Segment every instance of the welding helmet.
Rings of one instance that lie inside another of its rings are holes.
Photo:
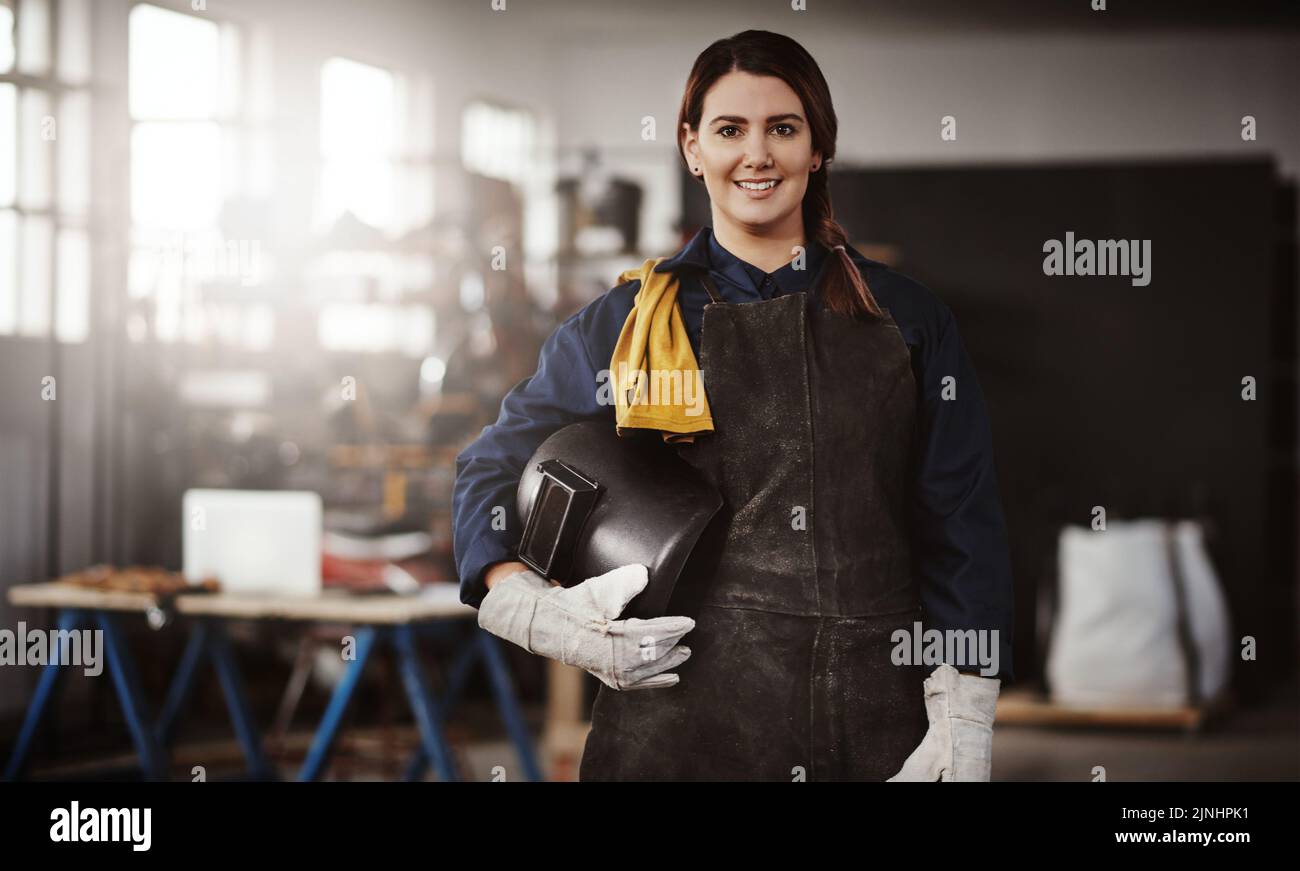
[[[647,619],[666,614],[667,602],[698,540],[722,504],[721,494],[654,431],[618,436],[613,422],[585,421],[564,427],[544,440],[529,461],[521,477],[516,505],[524,526],[517,557],[541,576],[572,586],[627,564],[636,563],[646,566],[649,578],[646,588],[631,601],[621,616]]]

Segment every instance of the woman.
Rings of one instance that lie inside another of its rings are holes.
[[[464,601],[480,608],[480,625],[531,650],[580,664],[602,679],[581,767],[581,779],[988,780],[992,715],[1001,680],[1010,679],[1011,579],[984,400],[948,308],[924,287],[853,250],[832,213],[826,170],[835,153],[837,123],[826,82],[811,55],[787,36],[747,30],[709,46],[694,63],[679,112],[679,149],[689,170],[709,191],[713,221],[682,250],[608,292],[565,321],[545,343],[536,374],[510,391],[498,420],[458,457],[455,545]],[[615,418],[593,385],[645,302],[639,291],[665,272],[675,278],[676,304],[705,380],[711,426],[673,447],[724,495],[723,517],[699,543],[665,617],[652,626],[616,619],[645,576],[628,567],[566,590],[552,588],[512,558],[520,530],[492,520],[498,506],[511,506],[523,465],[546,436],[574,420]],[[994,670],[967,662],[913,662],[911,635],[920,628],[993,633]]]

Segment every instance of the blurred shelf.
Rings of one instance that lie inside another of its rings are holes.
[[[1056,703],[1046,696],[1028,689],[1012,689],[1001,694],[997,704],[995,721],[996,725],[1010,725],[1044,727],[1096,727],[1122,729],[1178,729],[1188,731],[1198,731],[1211,719],[1232,707],[1227,700],[1201,707],[1149,708],[1115,708],[1068,706]]]
[[[336,467],[366,469],[377,468],[395,468],[420,471],[428,471],[454,463],[455,458],[461,448],[457,445],[434,447],[422,444],[360,444],[356,445],[333,445],[329,453],[331,463]]]

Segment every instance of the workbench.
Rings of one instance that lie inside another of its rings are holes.
[[[375,645],[385,642],[394,648],[404,687],[420,736],[420,746],[407,769],[406,779],[417,779],[431,762],[441,781],[457,780],[442,724],[458,700],[471,668],[478,662],[485,666],[499,711],[528,780],[542,779],[508,668],[494,637],[475,626],[456,648],[444,696],[438,700],[431,691],[419,659],[416,640],[421,633],[447,634],[477,616],[475,609],[460,602],[455,584],[435,584],[410,597],[391,594],[357,595],[331,589],[309,597],[228,593],[187,593],[168,599],[147,593],[107,591],[58,582],[19,585],[8,589],[8,599],[14,607],[55,608],[57,628],[68,632],[88,625],[103,631],[104,655],[146,780],[167,779],[167,754],[175,724],[189,697],[197,669],[205,658],[210,659],[219,679],[232,725],[244,753],[249,775],[255,779],[278,779],[275,770],[266,758],[225,626],[231,620],[346,624],[356,627],[352,655],[330,700],[297,779],[317,780],[327,763],[343,719]],[[190,628],[186,645],[156,722],[151,720],[134,663],[118,623],[124,615],[145,615],[156,626],[179,616]],[[16,780],[22,773],[35,733],[57,688],[61,667],[55,653],[43,668],[4,774],[4,780]]]

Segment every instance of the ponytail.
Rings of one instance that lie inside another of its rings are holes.
[[[828,186],[827,170],[824,165],[810,175],[804,202],[804,220],[806,233],[814,238],[828,250],[833,260],[825,266],[819,291],[822,304],[825,308],[842,314],[882,319],[885,315],[847,249],[848,241],[846,231],[834,218]]]

